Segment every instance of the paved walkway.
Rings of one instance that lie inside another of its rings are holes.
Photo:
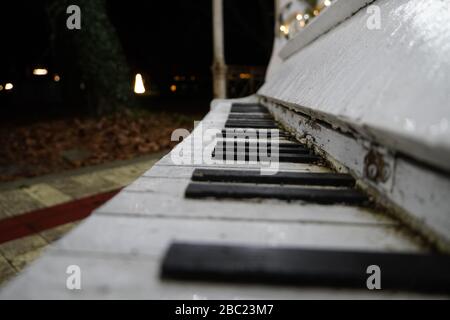
[[[102,194],[113,195],[112,191],[117,191],[130,184],[156,163],[164,154],[157,154],[128,161],[120,161],[110,164],[86,168],[55,175],[17,181],[0,185],[0,231],[4,225],[4,230],[12,231],[10,225],[19,220],[29,224],[30,218],[36,217],[38,224],[40,217],[45,215],[46,208],[61,208],[63,213],[67,209],[64,204],[71,203],[86,203],[85,199],[95,199],[91,196]],[[52,222],[56,227],[48,229],[44,225],[32,232],[18,230],[17,235],[5,235],[4,231],[0,238],[0,284],[14,276],[32,261],[40,256],[46,246],[71,230],[80,222],[76,216],[67,223],[67,218],[58,219],[62,222]]]

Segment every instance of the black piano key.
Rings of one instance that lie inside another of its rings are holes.
[[[256,115],[272,117],[272,116],[267,110],[261,109],[251,109],[249,110],[231,111],[228,116],[234,115],[239,116],[256,116]]]
[[[225,144],[237,145],[237,144],[241,145],[246,144],[244,145],[252,144],[252,146],[257,145],[265,146],[266,145],[277,144],[281,147],[282,145],[286,146],[299,147],[304,147],[304,145],[299,143],[296,141],[292,141],[289,137],[277,136],[254,136],[236,134],[238,135],[234,136],[231,134],[227,134],[225,137],[218,133],[217,138],[217,144],[220,145],[227,145]]]
[[[227,121],[246,122],[274,122],[275,120],[276,119],[270,118],[259,118],[241,117],[243,118],[231,117],[233,118],[228,118]]]
[[[251,104],[247,105],[242,105],[234,104],[231,108],[230,112],[231,111],[233,113],[239,113],[258,112],[268,112],[267,108],[264,107],[260,105]]]
[[[260,139],[247,139],[241,138],[235,139],[225,138],[217,141],[217,147],[222,148],[225,144],[225,146],[230,145],[235,145],[244,146],[244,144],[247,149],[250,145],[251,147],[257,146],[271,148],[272,145],[271,138],[268,138],[266,143],[265,141],[263,144]],[[274,147],[283,148],[305,148],[304,145],[297,142],[290,143],[285,140],[282,140],[277,142]],[[267,140],[263,138],[262,141]]]
[[[319,162],[321,159],[317,156],[310,154],[305,154],[283,153],[278,154],[278,162],[291,163],[305,163],[310,164]],[[214,152],[213,158],[219,160],[233,160],[237,161],[240,156],[238,153],[226,153]],[[253,161],[267,161],[272,160],[269,156],[255,153],[251,154],[245,153],[245,161],[250,161],[250,159]]]
[[[270,139],[275,138],[277,137],[285,139],[290,138],[290,136],[284,133],[280,132],[273,135],[269,132],[262,133],[256,132],[258,133],[252,133],[237,131],[236,132],[230,131],[224,131],[220,133],[219,132],[216,136],[219,138],[234,139],[265,139],[263,138]]]
[[[207,182],[224,182],[247,183],[273,184],[292,185],[304,185],[325,186],[348,187],[355,187],[355,181],[352,176],[346,174],[330,173],[309,173],[287,172],[279,172],[273,175],[262,175],[260,171],[232,170],[204,169],[196,169],[193,174],[192,179],[194,181]]]
[[[232,107],[230,110],[229,114],[241,114],[239,115],[246,114],[262,114],[271,115],[271,114],[267,108],[261,107]]]
[[[243,137],[237,139],[227,138],[217,139],[216,149],[223,150],[236,151],[238,147],[241,149],[246,149],[250,148],[254,149],[257,148],[262,151],[266,150],[271,153],[272,149],[273,145],[274,151],[279,150],[290,150],[299,151],[297,150],[308,151],[308,149],[302,144],[294,142],[291,143],[289,140],[283,140],[270,137],[264,138],[255,138],[247,139]]]
[[[228,118],[230,120],[273,120],[273,117],[267,114],[256,114],[252,115],[246,114],[230,114]]]
[[[258,103],[241,103],[237,102],[232,104],[232,107],[237,108],[247,108],[251,107],[258,108],[265,108],[265,107]]]
[[[261,129],[278,129],[278,126],[274,124],[274,125],[261,124],[253,123],[229,123],[227,122],[225,126],[225,128],[242,128]]]
[[[368,199],[364,194],[356,190],[350,189],[334,189],[318,188],[296,187],[274,186],[248,185],[244,185],[233,183],[191,183],[188,187],[185,194],[186,198],[210,198],[233,199],[255,199],[253,198],[286,200],[290,201],[299,200],[322,204],[342,204],[363,205],[367,203]]]
[[[238,118],[232,119],[228,118],[227,121],[244,122],[275,122],[275,119],[271,118],[251,118],[245,117],[247,118]]]
[[[267,108],[260,106],[233,106],[230,110],[230,112],[237,113],[256,112],[268,112]]]
[[[267,125],[272,126],[277,124],[275,121],[271,120],[229,120],[225,123],[228,125],[228,124],[245,125],[250,125],[254,124],[261,125]]]
[[[279,130],[272,130],[250,129],[251,130],[243,129],[225,129],[220,133],[216,136],[223,137],[240,137],[238,138],[247,137],[271,137],[273,132],[274,136],[278,135],[280,137],[290,137],[290,135],[283,131]]]
[[[256,146],[252,146],[248,145],[244,146],[239,146],[235,145],[230,147],[225,144],[218,144],[212,153],[224,154],[224,153],[228,154],[235,153],[240,154],[244,152],[245,154],[252,153],[262,153],[263,148]],[[278,152],[280,155],[287,154],[302,154],[306,155],[311,153],[311,151],[307,149],[300,146],[292,145],[294,146],[282,147],[274,147],[274,152]],[[268,155],[272,154],[272,149],[269,147],[264,147],[265,151]]]
[[[239,116],[244,117],[258,115],[266,117],[271,117],[272,119],[273,115],[268,111],[269,110],[264,108],[262,109],[253,109],[254,112],[240,112],[231,110],[230,111],[228,115],[231,116],[236,115],[234,116]],[[251,110],[249,111],[253,111],[250,109],[246,109],[246,111]]]
[[[256,111],[254,112],[230,112],[228,116],[228,118],[231,116],[239,117],[243,117],[262,116],[268,117],[272,119],[273,119],[273,116],[267,111]]]
[[[351,288],[367,290],[367,279],[371,276],[367,272],[368,267],[374,265],[379,267],[381,271],[381,290],[399,290],[447,293],[450,292],[450,256],[443,255],[408,254],[353,251],[325,250],[316,250],[297,248],[268,248],[241,246],[202,244],[174,243],[170,247],[163,261],[161,273],[162,277],[171,279],[201,281],[215,281],[241,283],[274,284],[279,285]]]

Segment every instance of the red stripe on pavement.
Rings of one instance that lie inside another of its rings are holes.
[[[0,221],[0,244],[27,236],[65,224],[83,219],[87,217],[97,208],[115,196],[120,190],[110,192],[96,195],[84,198],[71,202],[31,212],[15,217],[5,219]]]

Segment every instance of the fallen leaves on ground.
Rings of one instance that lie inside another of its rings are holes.
[[[167,150],[175,145],[171,140],[172,132],[178,128],[192,129],[195,117],[174,113],[139,111],[122,111],[104,117],[51,120],[24,126],[1,126],[0,131],[0,181],[10,181],[20,178],[37,176],[87,166],[96,165],[116,160],[124,160]],[[78,154],[84,155],[78,159],[68,159],[65,154]]]

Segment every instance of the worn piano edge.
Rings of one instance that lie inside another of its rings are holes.
[[[446,191],[450,189],[450,182],[449,175],[404,155],[393,150],[388,149],[372,141],[366,136],[359,135],[342,121],[334,123],[325,121],[326,116],[322,117],[318,116],[319,120],[300,112],[292,106],[267,97],[260,96],[260,103],[266,106],[277,121],[298,140],[312,148],[328,162],[330,166],[339,172],[352,174],[356,179],[359,187],[371,195],[376,203],[385,210],[387,214],[399,220],[432,244],[438,251],[450,253],[450,220],[447,216],[450,203]],[[373,177],[368,177],[376,170],[383,170],[380,166],[385,167],[384,172]]]

